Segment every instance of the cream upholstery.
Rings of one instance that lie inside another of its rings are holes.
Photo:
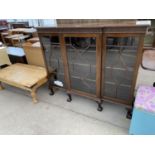
[[[4,65],[5,64],[10,65],[11,64],[10,60],[8,56],[6,47],[0,47],[0,65]]]

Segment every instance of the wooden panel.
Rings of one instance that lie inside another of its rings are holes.
[[[42,49],[41,48],[41,47],[36,46],[36,43],[32,44],[30,43],[25,43],[24,45],[23,43],[23,48],[25,53],[28,64],[33,65],[44,67],[45,67],[45,62]],[[33,45],[35,44],[35,46]]]
[[[56,32],[56,34],[63,33],[67,33],[65,34],[70,33],[75,33],[79,34],[83,33],[86,34],[90,33],[91,34],[98,33],[102,33],[102,29],[94,27],[90,28],[84,27],[74,27],[76,28],[70,27],[63,28],[61,27],[50,27],[52,28],[46,27],[38,27],[37,29],[38,33],[42,33],[47,34],[51,33],[55,34]]]
[[[102,44],[103,38],[101,34],[97,36],[96,41],[96,95],[99,99],[101,95],[101,80],[102,74],[101,76],[102,72],[101,73],[102,65]]]
[[[60,40],[61,50],[61,54],[63,62],[64,68],[64,76],[66,88],[69,90],[71,89],[70,77],[69,74],[68,61],[67,56],[65,43],[65,39],[63,35],[60,35]]]
[[[134,19],[129,19],[131,20],[127,19],[57,19],[57,24],[60,25],[75,24],[95,24],[93,23],[98,24],[127,24],[134,25],[136,24],[136,20]]]
[[[146,31],[146,26],[140,26],[142,27],[136,26],[122,26],[116,27],[113,26],[109,27],[105,27],[104,29],[104,33],[112,34],[110,33],[114,34],[113,33],[121,34],[128,33],[136,34],[134,33],[141,34],[139,33],[144,34]]]

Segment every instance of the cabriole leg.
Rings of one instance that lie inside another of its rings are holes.
[[[132,105],[132,107],[131,108],[127,108],[127,111],[126,118],[131,119],[132,117],[133,110],[134,106],[135,98],[133,98]]]
[[[50,95],[54,95],[54,91],[52,87],[50,87]]]
[[[98,105],[98,106],[97,110],[101,112],[103,109],[102,105],[102,101],[96,101]]]
[[[36,91],[34,90],[32,90],[31,94],[33,102],[33,103],[37,103],[38,101],[37,100]]]
[[[48,87],[50,91],[49,95],[54,95],[54,92],[52,84],[49,80],[49,84]]]
[[[127,111],[126,118],[131,119],[132,117],[132,109],[127,109]]]
[[[50,93],[48,94],[53,95],[54,95],[54,92],[53,87],[50,81],[49,83],[49,87]]]
[[[67,102],[71,102],[72,101],[72,97],[71,94],[67,93],[68,97]]]

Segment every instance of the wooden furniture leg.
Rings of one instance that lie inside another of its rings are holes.
[[[67,93],[68,97],[67,102],[71,102],[72,101],[72,97],[71,94]]]
[[[48,81],[47,78],[45,78],[43,79],[37,83],[34,87],[33,86],[31,90],[31,94],[33,102],[33,103],[37,103],[38,102],[36,92],[39,87]]]
[[[131,109],[127,109],[126,119],[127,117],[127,119],[131,119],[132,117],[132,111],[134,110]]]
[[[48,87],[50,91],[50,93],[48,94],[53,95],[54,95],[54,92],[52,84],[50,80],[49,80],[48,84],[49,82]]]
[[[0,83],[0,90],[3,90],[4,88],[2,85],[1,81]]]
[[[54,91],[52,86],[50,86],[49,90],[50,88],[50,95],[54,95]]]
[[[133,108],[134,108],[135,96],[132,102],[132,107],[131,108],[127,108],[127,112],[126,117],[127,119],[131,119],[132,118]]]
[[[36,89],[32,89],[31,94],[33,102],[33,103],[37,103],[38,101],[37,100]]]
[[[98,103],[98,108],[97,109],[98,111],[102,111],[103,109],[102,105],[102,101],[100,100],[101,101],[96,101],[97,105]]]

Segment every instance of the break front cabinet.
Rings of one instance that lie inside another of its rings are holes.
[[[76,94],[87,97],[94,100],[98,103],[98,110],[101,111],[102,109],[101,103],[105,100],[126,105],[127,107],[131,107],[133,99],[134,91],[138,68],[141,60],[141,56],[143,45],[143,39],[145,34],[146,28],[145,26],[109,26],[104,27],[100,26],[92,27],[81,27],[83,26],[75,27],[42,27],[37,29],[44,54],[45,59],[47,68],[49,74],[53,73],[53,76],[49,76],[49,82],[52,94],[53,92],[53,87],[61,88],[65,89],[68,96],[67,102],[72,100],[71,94]]]

